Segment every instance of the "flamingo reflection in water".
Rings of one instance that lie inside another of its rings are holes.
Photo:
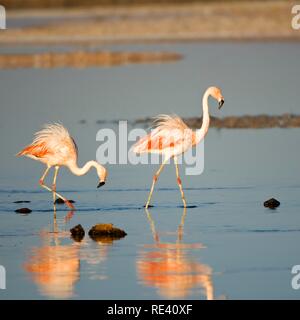
[[[205,247],[201,244],[186,244],[182,242],[183,236],[183,230],[186,213],[186,208],[184,208],[177,234],[177,241],[173,243],[164,243],[160,241],[159,235],[156,231],[154,221],[148,209],[145,209],[149,221],[155,244],[150,246],[145,246],[138,258],[137,263],[137,269],[138,277],[145,286],[153,287],[157,288],[158,292],[163,298],[172,299],[181,299],[189,296],[194,289],[200,288],[208,300],[214,300],[214,291],[212,279],[212,271],[211,267],[195,260],[188,255],[188,251],[192,249],[201,249]]]
[[[41,247],[33,247],[29,258],[24,264],[24,268],[29,274],[34,283],[36,284],[41,295],[51,298],[62,299],[71,298],[74,294],[74,287],[80,276],[80,256],[79,258],[80,243],[76,242],[66,245],[62,244],[64,238],[69,237],[69,232],[59,232],[55,212],[55,216],[52,233],[46,230],[42,230],[40,234],[43,244]],[[68,215],[73,215],[70,211]]]
[[[107,278],[103,264],[107,259],[109,251],[115,239],[107,238],[99,238],[91,240],[85,238],[70,242],[70,236],[69,232],[59,230],[65,229],[65,223],[74,215],[71,210],[63,221],[57,219],[56,209],[54,206],[54,218],[52,233],[47,230],[43,230],[40,234],[43,243],[41,247],[36,247],[32,248],[28,259],[24,264],[24,268],[28,273],[33,281],[37,286],[40,294],[49,298],[62,299],[67,299],[75,296],[75,286],[80,278],[80,265],[81,261],[85,261],[88,275],[90,280],[104,280]],[[63,224],[62,228],[59,224]]]

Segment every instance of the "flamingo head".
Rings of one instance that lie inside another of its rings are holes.
[[[217,87],[211,87],[210,90],[210,95],[218,101],[219,107],[218,107],[220,110],[223,105],[224,103],[224,98],[222,94],[220,89]]]
[[[105,183],[104,181],[100,181],[98,185],[97,186],[98,189],[100,187],[106,184]]]
[[[97,188],[101,187],[106,184],[105,183],[107,175],[107,171],[103,166],[99,165],[99,167],[97,169],[97,173],[99,178],[99,182],[97,186]]]

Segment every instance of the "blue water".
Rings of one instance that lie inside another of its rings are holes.
[[[134,119],[157,114],[175,112],[182,116],[197,116],[200,112],[201,94],[208,85],[216,84],[222,87],[226,102],[220,114],[212,101],[211,113],[216,116],[244,114],[279,114],[289,112],[299,113],[297,77],[300,71],[298,58],[299,44],[271,44],[208,43],[201,44],[134,46],[123,49],[164,49],[183,53],[185,57],[181,62],[162,65],[145,65],[77,70],[1,70],[0,79],[1,113],[0,124],[1,161],[0,182],[0,265],[5,266],[7,275],[7,290],[0,290],[0,299],[123,299],[208,299],[272,299],[300,299],[300,292],[291,287],[293,265],[300,264],[298,243],[300,239],[300,174],[299,129],[225,130],[210,129],[205,142],[205,165],[203,175],[186,177],[181,165],[181,175],[189,208],[184,212],[176,182],[174,166],[169,164],[162,173],[153,196],[153,207],[147,213],[143,208],[157,165],[106,165],[109,172],[107,185],[97,190],[97,178],[94,171],[83,177],[75,177],[66,169],[62,169],[58,178],[58,191],[75,201],[77,211],[70,213],[64,205],[57,205],[57,218],[53,217],[52,195],[40,188],[37,182],[43,171],[43,165],[29,159],[19,159],[14,156],[23,146],[30,142],[32,135],[44,122],[61,120],[68,128],[78,143],[80,164],[94,158],[99,144],[96,140],[96,132],[107,124],[97,124],[95,120]],[[87,235],[88,231],[95,223],[111,223],[127,232],[127,237],[111,242],[96,242]],[[87,232],[82,242],[75,242],[70,236],[69,229],[80,223]],[[264,208],[263,202],[271,197],[277,198],[282,204],[275,210]],[[15,214],[14,209],[27,206],[34,211],[27,215]],[[30,200],[30,203],[14,204],[19,200]],[[78,123],[83,119],[87,120],[85,124]]]

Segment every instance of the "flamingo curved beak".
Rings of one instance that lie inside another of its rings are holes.
[[[222,99],[224,98],[220,99],[219,104],[218,102],[219,106],[218,109],[221,109],[224,103],[224,99]]]
[[[103,180],[101,183],[101,180],[97,186],[97,188],[101,187],[106,184],[105,183]]]

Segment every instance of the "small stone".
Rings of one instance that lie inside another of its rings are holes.
[[[89,234],[89,235],[93,240],[107,243],[111,243],[114,240],[118,240],[126,236],[127,234],[124,230],[117,228],[114,227],[113,224],[97,224],[90,229]]]
[[[65,203],[64,200],[60,199],[62,198],[57,198],[54,203],[57,204],[64,204]],[[75,201],[73,200],[67,200],[71,203],[75,203]]]
[[[85,234],[85,232],[82,226],[81,225],[82,224],[77,225],[71,229],[70,228],[71,236],[75,241],[79,242],[84,238]]]
[[[264,206],[269,208],[274,209],[280,205],[280,202],[274,198],[272,198],[264,202]]]
[[[16,209],[15,212],[18,213],[24,214],[28,214],[32,212],[33,211],[28,208],[18,208],[20,209]]]

